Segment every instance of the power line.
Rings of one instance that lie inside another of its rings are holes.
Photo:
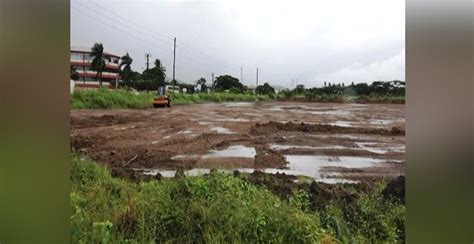
[[[120,19],[124,19],[137,26],[148,31],[149,32],[154,35],[158,34],[167,38],[167,42],[162,39],[157,39],[160,41],[168,43],[172,43],[171,42],[173,38],[157,32],[137,23],[131,20],[113,12],[95,3],[87,1],[91,4],[111,14],[120,18]],[[192,49],[185,46],[179,45],[177,46],[182,46],[182,49],[189,51],[187,52],[192,52],[198,55],[202,55],[206,57],[207,58],[215,60],[219,64],[238,69],[238,65],[232,65],[228,64],[228,62],[215,58],[195,48]],[[124,25],[128,28],[138,32],[140,31],[138,31],[130,27],[129,27],[128,23],[126,23],[122,21],[114,19],[114,21],[116,21]],[[89,9],[99,14],[103,14],[101,13],[96,11],[96,10],[86,7]]]
[[[87,15],[100,23],[125,34],[133,38],[137,39],[150,45],[156,48],[170,52],[169,50],[157,45],[157,44],[143,39],[139,37],[128,32],[126,32],[107,22],[76,7],[72,5],[73,9]],[[184,61],[189,61],[194,60],[193,64],[199,64],[204,66],[209,65],[209,69],[215,69],[214,65],[212,65],[208,62],[202,62],[204,61],[208,61],[208,59],[201,59],[195,60],[186,54],[194,54],[200,55],[207,56],[211,59],[218,61],[219,60],[206,54],[198,50],[194,50],[181,45],[174,44],[173,42],[174,48],[179,45],[183,49],[188,51],[186,52],[180,54],[185,58]],[[90,2],[88,2],[109,13],[113,15],[126,20],[135,25],[148,31],[152,34],[156,34],[154,31],[146,27],[136,23],[109,10],[106,9],[97,4]],[[138,33],[144,33],[143,31],[139,31],[131,27],[122,21],[117,20],[113,18],[109,18],[108,21],[115,21],[121,23],[125,27],[134,31]],[[240,68],[238,66],[228,65],[223,62],[217,62],[221,66],[225,66],[236,71]],[[103,14],[83,4],[79,4],[82,6],[101,15],[98,16],[103,16]],[[240,67],[241,76],[241,80],[243,80],[243,74],[242,67]],[[168,41],[159,40],[162,42],[166,42]],[[165,35],[160,34],[164,37]]]
[[[166,42],[171,43],[171,42],[173,38],[169,36],[162,34],[161,34],[142,25],[137,23],[130,19],[126,17],[120,15],[106,8],[91,1],[87,1],[87,3],[89,3],[113,15],[118,17],[118,18],[126,20],[127,22],[123,23],[125,22],[117,21],[120,22],[126,25],[129,23],[146,30],[154,35],[160,35],[165,37],[167,39],[162,39],[162,41]]]
[[[105,22],[102,20],[96,17],[95,16],[81,10],[81,9],[73,7],[73,9],[74,9],[84,14],[85,14],[101,23],[120,32],[133,38],[135,38],[143,42],[145,42],[152,46],[156,47],[156,48],[164,50],[168,52],[171,51],[164,48],[158,46],[154,43],[148,41],[134,35],[124,31],[114,26],[109,23]]]
[[[118,27],[113,26],[106,22],[105,22],[98,18],[88,13],[81,10],[76,7],[74,7],[72,8],[96,20],[102,24],[105,25],[131,37],[135,38],[139,40],[147,43],[152,46],[153,46],[162,50],[166,50],[167,52],[171,52],[170,51],[163,48],[155,45],[155,44],[140,38],[136,36],[117,28]],[[192,64],[194,64],[198,63],[202,65],[206,65],[196,60],[193,61],[196,62]],[[185,56],[185,58],[190,59],[188,56]]]
[[[156,45],[157,44],[148,41],[129,33],[122,30],[114,26],[109,23],[103,21],[95,16],[83,11],[80,9],[74,6],[73,5],[73,9],[82,13],[90,17],[104,25],[105,25],[116,30],[133,38],[135,38],[143,42],[145,42],[152,46],[153,46],[162,50],[166,50],[168,52],[170,51],[161,47]],[[204,65],[206,65],[201,62],[203,61],[194,60],[195,63],[192,64],[194,64],[198,63]],[[184,56],[185,58],[190,59],[189,56]],[[211,66],[209,67],[213,67],[209,64],[206,64]]]

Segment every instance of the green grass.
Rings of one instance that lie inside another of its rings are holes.
[[[405,96],[359,96],[354,99],[355,102],[364,103],[391,103],[404,104],[405,102]]]
[[[125,90],[120,89],[118,90],[100,89],[98,90],[75,91],[71,96],[70,103],[71,108],[76,109],[97,109],[144,108],[152,108],[152,98],[156,96],[156,92],[139,92],[138,94]],[[174,94],[172,97],[172,104],[177,105],[211,102],[221,102],[244,101],[267,100],[271,99],[267,96],[257,96],[249,94],[217,93],[201,93],[197,94]]]
[[[267,96],[263,95],[258,96],[258,97],[252,94],[245,94],[223,93],[199,93],[197,94],[174,94],[172,102],[175,104],[188,104],[208,102],[213,102],[217,103],[222,102],[229,102],[250,101],[254,101],[257,99],[260,101],[266,101],[271,99]]]
[[[290,243],[318,243],[322,242],[365,243],[385,243],[400,242],[403,237],[405,207],[401,205],[384,201],[380,198],[380,190],[383,186],[373,194],[359,194],[354,204],[345,204],[335,201],[320,210],[315,210],[310,201],[311,198],[305,190],[297,190],[289,200],[283,200],[262,186],[258,187],[241,178],[216,172],[207,177],[201,176],[136,183],[112,177],[106,168],[77,155],[72,155],[72,169],[71,173],[72,191],[70,195],[71,207],[71,233],[72,243],[151,243],[155,242],[190,243],[255,243],[259,242]]]
[[[70,104],[71,108],[76,109],[108,109],[131,108],[140,108],[151,107],[151,102],[154,96],[154,93],[143,93],[135,94],[131,92],[124,90],[118,90],[100,89],[98,90],[94,90],[76,91],[71,95]]]
[[[310,93],[306,93],[308,94],[302,95],[284,96],[284,94],[279,95],[279,99],[284,100],[296,101],[309,102],[334,103],[388,103],[405,104],[405,96],[379,95],[362,96],[346,95],[336,95],[326,94],[318,95]]]
[[[229,242],[246,243],[264,242],[293,243],[312,243],[321,241],[326,235],[320,226],[317,215],[304,212],[281,200],[267,190],[259,188],[243,180],[218,172],[209,177],[192,177],[176,180],[169,179],[160,181],[144,182],[138,184],[111,177],[105,168],[93,163],[84,161],[73,155],[72,184],[72,192],[70,196],[72,208],[71,221],[71,237],[73,243],[93,243],[97,242],[122,243],[126,240],[135,243],[164,242],[168,241],[180,243],[225,243]]]

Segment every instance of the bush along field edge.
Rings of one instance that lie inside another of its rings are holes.
[[[116,174],[108,168],[78,154],[71,154],[72,166],[71,172],[72,190],[70,194],[71,212],[71,243],[152,243],[171,242],[184,243],[222,242],[245,243],[267,242],[286,243],[403,243],[405,235],[405,202],[394,190],[404,177],[400,177],[390,183],[376,182],[371,185],[361,184],[351,185],[345,184],[329,185],[313,182],[305,182],[288,184],[283,178],[261,173],[245,174],[226,174],[215,171],[210,174],[202,176],[186,177],[182,174],[177,174],[175,178],[145,177],[130,179],[122,177],[112,177]]]

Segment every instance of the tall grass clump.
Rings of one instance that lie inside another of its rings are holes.
[[[112,177],[104,167],[74,155],[72,159],[72,191],[70,195],[72,208],[71,219],[71,237],[73,243],[121,243],[128,242],[135,243],[166,242],[189,243],[250,243],[265,242],[288,243],[316,243],[325,238],[330,238],[320,226],[318,216],[313,213],[306,212],[298,208],[300,205],[283,201],[266,189],[257,187],[237,177],[216,172],[207,177],[191,177],[136,183]]]
[[[321,211],[321,224],[326,229],[337,239],[344,243],[404,243],[405,237],[405,205],[396,202],[383,199],[382,195],[382,191],[386,184],[380,182],[374,192],[359,194],[353,203],[333,201]]]
[[[209,93],[187,94],[179,94],[174,94],[172,100],[173,104],[188,104],[199,103],[212,102],[216,103],[225,102],[253,101],[257,99],[261,101],[271,100],[269,97],[264,95],[258,96],[251,94],[246,94],[224,93]]]
[[[76,91],[71,95],[70,104],[72,109],[109,109],[132,108],[152,108],[152,99],[156,96],[156,92],[133,92],[121,89],[116,90],[106,89],[92,90]],[[263,95],[258,96],[246,93],[245,94],[223,93],[206,93],[188,94],[176,93],[171,95],[172,104],[177,105],[193,104],[198,103],[213,102],[217,103],[222,102],[251,101],[259,100],[260,101],[266,101],[271,99],[267,96]]]
[[[114,178],[105,167],[74,154],[72,158],[72,169],[71,173],[72,189],[70,196],[71,208],[71,243],[159,243],[163,242],[184,243],[345,243],[403,243],[405,238],[405,204],[382,198],[382,192],[386,184],[381,182],[374,190],[359,192],[345,185],[340,185],[340,190],[344,190],[343,198],[336,197],[328,199],[328,202],[318,201],[324,195],[316,194],[304,187],[296,188],[288,199],[281,198],[271,192],[264,186],[256,186],[243,178],[224,173],[214,172],[207,176],[201,176],[134,182],[119,178]]]
[[[112,108],[110,109],[127,108],[143,108],[151,106],[151,102],[154,96],[154,93],[135,93],[125,90],[112,90],[103,88],[98,90],[93,90],[75,91],[71,96],[70,104],[72,108],[79,109],[83,108],[94,109],[105,109]]]

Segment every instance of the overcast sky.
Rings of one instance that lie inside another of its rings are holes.
[[[385,1],[376,0],[340,1],[248,1],[244,0],[226,1],[151,1],[129,0],[125,1],[71,0],[71,46],[91,47],[96,41],[102,43],[106,51],[119,55],[129,52],[133,59],[132,69],[142,71],[145,67],[145,53],[151,53],[151,60],[161,59],[166,67],[168,77],[172,77],[173,43],[172,38],[177,37],[176,78],[185,81],[193,81],[203,77],[210,81],[212,72],[216,75],[229,74],[240,79],[240,67],[243,67],[243,80],[246,85],[255,84],[257,66],[259,70],[259,83],[267,82],[288,87],[295,87],[296,81],[309,87],[320,86],[324,81],[333,82],[370,82],[376,80],[405,80],[405,4],[403,0]]]

